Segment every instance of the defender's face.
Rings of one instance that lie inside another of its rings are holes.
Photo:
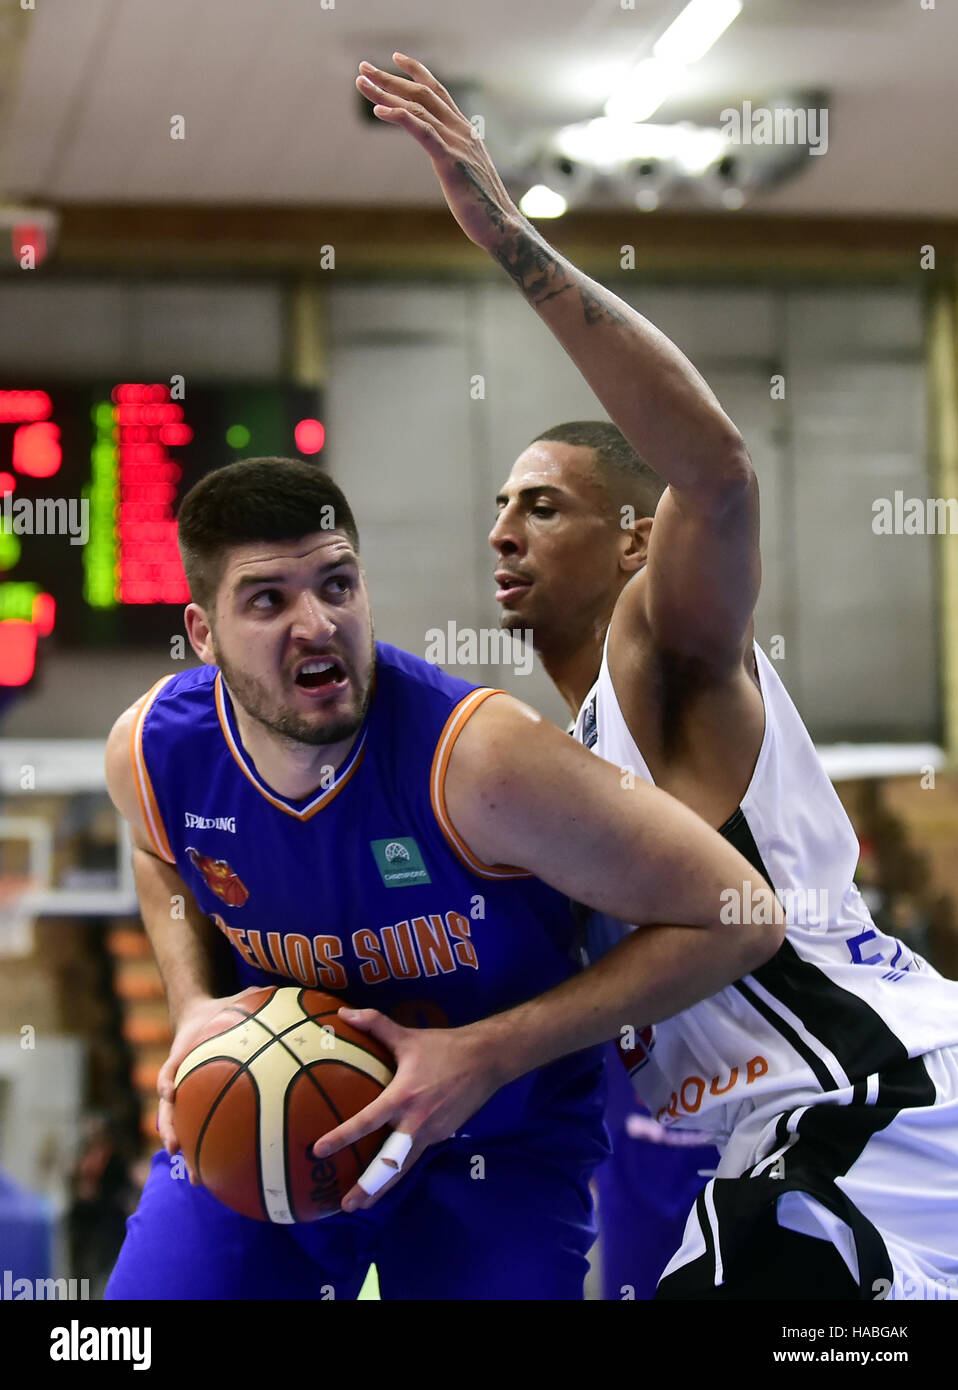
[[[498,517],[488,537],[496,553],[496,598],[501,606],[500,625],[510,629],[532,628],[535,648],[546,654],[552,645],[564,645],[603,616],[607,619],[622,584],[619,557],[624,537],[607,490],[596,466],[592,449],[541,440],[530,446],[518,459],[497,498]]]
[[[231,696],[253,717],[279,735],[308,744],[336,743],[352,736],[362,723],[370,698],[374,665],[373,628],[364,578],[350,540],[341,532],[320,532],[295,541],[254,543],[231,550],[219,589],[205,645],[193,643],[202,659],[220,666]]]

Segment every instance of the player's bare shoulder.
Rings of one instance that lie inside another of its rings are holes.
[[[486,864],[508,864],[517,844],[526,840],[534,825],[549,824],[558,803],[567,801],[570,785],[584,796],[598,775],[598,761],[537,711],[505,692],[494,692],[480,702],[460,732],[449,760],[444,791],[449,818],[471,850]]]

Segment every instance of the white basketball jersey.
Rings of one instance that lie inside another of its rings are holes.
[[[958,984],[945,980],[928,963],[875,926],[853,880],[859,854],[858,840],[804,726],[769,659],[756,644],[755,657],[765,709],[765,729],[758,760],[740,807],[720,830],[768,880],[786,911],[786,941],[771,961],[714,995],[644,1033],[629,1064],[640,1097],[661,1123],[699,1130],[725,1150],[721,1173],[741,1172],[750,1161],[755,1139],[776,1115],[820,1102],[874,1104],[884,1075],[908,1059],[958,1043]],[[610,677],[606,645],[598,679],[580,709],[573,736],[601,756],[652,783],[651,774],[625,723]],[[593,957],[631,929],[595,913],[589,923]],[[747,890],[741,884],[723,897],[723,920],[743,920],[752,911]]]

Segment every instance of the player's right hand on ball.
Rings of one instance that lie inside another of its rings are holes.
[[[206,1025],[229,1005],[259,991],[258,987],[250,987],[238,993],[224,998],[205,996],[195,999],[180,1014],[170,1053],[158,1075],[157,1087],[160,1098],[157,1121],[160,1138],[167,1153],[173,1157],[181,1148],[174,1129],[173,1116],[174,1080],[180,1065],[196,1044]],[[194,1174],[189,1172],[190,1181],[195,1185],[197,1181]]]

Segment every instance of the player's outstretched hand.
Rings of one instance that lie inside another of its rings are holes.
[[[378,1038],[396,1057],[396,1072],[392,1081],[373,1102],[319,1140],[313,1149],[317,1157],[328,1156],[386,1125],[393,1131],[373,1161],[342,1200],[343,1211],[369,1208],[405,1174],[428,1146],[451,1136],[505,1083],[487,1036],[478,1024],[446,1029],[408,1029],[375,1010],[340,1008],[339,1014],[355,1027]]]
[[[422,63],[396,52],[392,58],[406,76],[397,76],[362,61],[356,85],[361,94],[373,104],[375,115],[382,121],[402,127],[418,142],[430,158],[450,210],[467,236],[478,246],[494,254],[515,227],[525,220],[510,198],[474,126],[457,107],[448,92]]]
[[[181,1149],[173,1125],[174,1079],[181,1063],[192,1050],[206,1025],[229,1005],[257,991],[257,987],[250,987],[226,998],[203,997],[193,1001],[181,1014],[168,1058],[158,1073],[157,1087],[160,1098],[158,1109],[158,1131],[166,1152],[172,1156]],[[195,1185],[197,1181],[194,1174],[189,1172],[190,1181]]]

